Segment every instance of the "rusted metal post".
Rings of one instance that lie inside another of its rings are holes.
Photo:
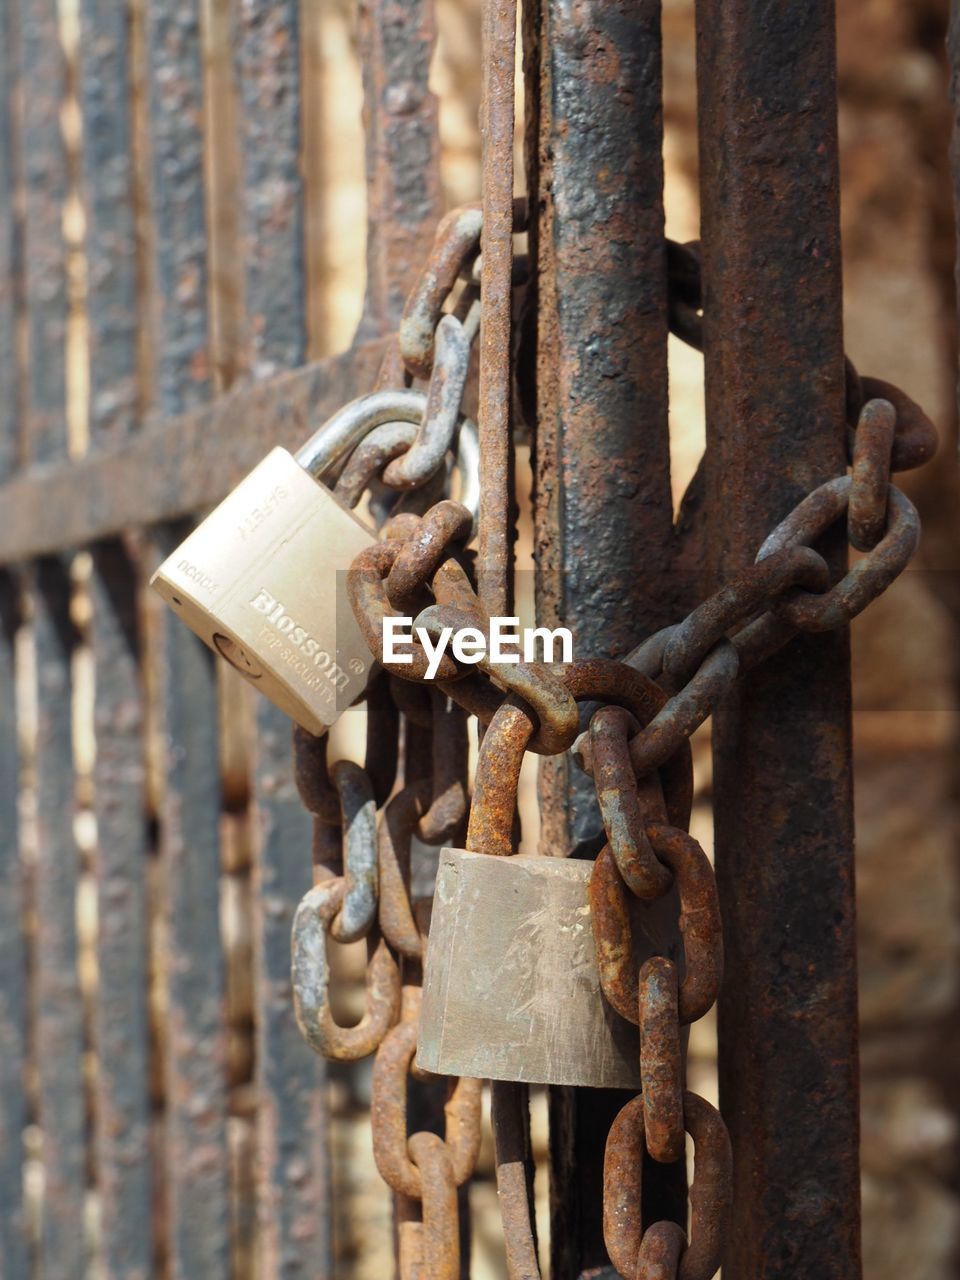
[[[490,615],[509,615],[512,602],[512,485],[511,396],[512,392],[511,299],[515,42],[516,38],[516,0],[484,0],[482,7],[482,48],[483,74],[481,108],[483,223],[481,238],[482,268],[482,316],[480,332],[479,413],[481,491],[478,524],[478,588],[484,607]]]
[[[383,0],[359,0],[359,31],[365,105],[367,202],[367,288],[363,314],[356,337],[358,343],[394,331],[399,321],[406,295],[429,252],[436,223],[443,209],[439,169],[438,103],[429,86],[429,70],[436,37],[434,7],[431,0],[408,0],[402,7]]]
[[[290,981],[290,929],[296,904],[311,885],[311,818],[300,802],[294,786],[290,719],[264,699],[257,699],[255,805],[258,838],[254,874],[254,928],[256,951],[257,1154],[257,1264],[262,1274],[283,1277],[309,1275],[321,1280],[333,1276],[329,1152],[330,1142],[326,1064],[303,1042],[294,1019]],[[246,341],[236,363],[242,378],[259,379],[303,363],[307,342],[303,183],[301,172],[300,6],[297,0],[284,0],[267,8],[250,2],[236,10],[233,40],[240,110],[239,129],[242,177],[242,218]]]
[[[166,1231],[172,1280],[200,1275],[221,1280],[230,1272],[230,1217],[227,1137],[225,979],[219,920],[220,856],[220,783],[216,680],[211,655],[170,613],[161,621],[163,712],[166,755],[161,836],[168,940],[168,1013],[165,1043],[167,1216]],[[148,114],[152,168],[150,196],[153,251],[153,325],[151,334],[154,381],[152,408],[170,416],[205,403],[211,394],[203,149],[203,61],[199,2],[150,0],[145,27],[149,87]],[[180,542],[184,530],[168,526],[157,538],[163,556]]]
[[[524,22],[529,189],[532,194],[531,252],[535,266],[535,294],[529,307],[536,327],[536,406],[527,405],[535,424],[537,604],[539,622],[572,628],[576,657],[621,656],[671,618],[668,594],[673,538],[667,415],[667,287],[662,195],[661,33],[659,0],[569,5],[552,0],[526,4]],[[606,1261],[601,1228],[602,1161],[606,1133],[626,1094],[595,1090],[553,1090],[551,1099],[553,1276],[566,1280]],[[599,831],[591,781],[572,772],[567,757],[555,757],[541,767],[542,852],[563,854]]]
[[[149,1089],[148,966],[148,836],[145,806],[145,717],[141,639],[138,612],[139,567],[119,539],[98,544],[93,550],[90,586],[91,617],[89,639],[94,659],[94,711],[98,986],[93,1029],[97,1056],[95,1126],[97,1187],[100,1200],[102,1270],[106,1280],[149,1275],[153,1257],[153,1170]],[[89,432],[92,451],[118,443],[135,430],[138,404],[138,301],[132,141],[130,117],[130,27],[128,14],[107,0],[82,0],[78,85],[83,124],[82,186],[86,212],[87,314],[89,341]]]
[[[35,752],[37,832],[34,902],[36,921],[34,964],[34,1053],[37,1064],[39,1118],[43,1136],[44,1206],[41,1228],[41,1268],[66,1280],[82,1277],[87,1155],[83,1062],[85,1031],[78,967],[77,894],[80,866],[73,826],[75,781],[72,742],[72,657],[76,641],[70,610],[69,560],[62,554],[37,562],[33,575],[33,630],[36,668],[37,732]],[[59,121],[66,89],[66,69],[60,39],[57,7],[53,0],[19,4],[23,118],[20,153],[24,186],[24,300],[27,313],[28,354],[24,419],[28,457],[45,463],[67,456],[66,397],[67,256],[61,223],[68,184],[68,164]]]
[[[28,1275],[23,1167],[24,1153],[23,1135],[28,1120],[26,1089],[27,1028],[26,901],[19,815],[19,793],[21,782],[15,655],[16,634],[20,621],[20,589],[15,576],[5,571],[0,572],[0,877],[8,888],[0,900],[0,1253],[10,1280],[25,1280]],[[19,74],[17,51],[15,11],[10,5],[0,6],[0,380],[6,389],[0,409],[0,474],[5,480],[18,464],[21,380],[18,367],[16,335],[20,276],[19,239],[14,210],[17,164],[13,115],[14,90]]]
[[[719,1004],[721,1105],[734,1145],[735,1207],[722,1266],[735,1280],[853,1278],[860,1275],[857,1022],[848,637],[845,633],[802,638],[745,678],[714,717],[716,864],[724,927],[726,976]],[[842,348],[834,4],[756,7],[747,0],[699,0],[697,7],[708,453],[708,502],[717,581],[750,563],[768,530],[810,489],[845,469],[844,368]],[[845,564],[841,529],[826,546],[835,573]]]
[[[957,244],[960,246],[960,0],[951,0],[947,47],[950,66],[950,97],[953,110],[953,124],[950,151],[950,156]],[[955,258],[954,278],[957,289],[957,299],[960,306],[960,251]],[[958,403],[960,403],[960,383],[958,383]]]

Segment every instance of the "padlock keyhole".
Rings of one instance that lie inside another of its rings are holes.
[[[255,680],[260,679],[263,673],[259,664],[247,654],[246,650],[230,637],[221,633],[214,633],[213,642],[217,650],[223,658],[248,679]]]

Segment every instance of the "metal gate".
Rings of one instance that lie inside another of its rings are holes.
[[[233,6],[233,110],[210,98],[202,28],[230,10],[173,0],[80,3],[76,49],[64,50],[64,9],[53,0],[10,0],[0,7],[0,453],[5,503],[0,749],[3,903],[0,913],[0,1269],[5,1276],[85,1276],[94,1258],[106,1276],[230,1276],[236,1254],[257,1237],[261,1275],[330,1275],[328,1147],[322,1065],[302,1042],[293,1020],[288,982],[291,911],[310,882],[310,821],[292,791],[289,722],[262,708],[253,775],[222,795],[216,672],[206,650],[148,604],[144,579],[191,515],[217,502],[274,443],[295,444],[336,407],[371,382],[407,276],[427,249],[440,208],[435,102],[426,85],[433,35],[429,5],[365,5],[361,18],[367,100],[370,287],[358,344],[342,357],[307,366],[300,7],[297,0]],[[232,1184],[224,950],[220,926],[221,872],[249,864],[241,813],[251,803],[258,817],[253,893],[256,1061],[256,1225],[248,1220],[253,1200]],[[243,325],[217,334],[209,300],[216,241],[209,220],[210,167],[223,152],[239,161],[237,251],[243,264]],[[67,421],[67,386],[88,377],[85,424]],[[89,346],[78,351],[74,322],[82,288]],[[75,707],[77,675],[92,676],[93,707]],[[77,933],[95,906],[93,938]]]
[[[308,84],[301,40],[314,0],[79,0],[76,46],[63,47],[72,9],[57,0],[2,0],[0,27],[0,779],[0,1271],[5,1277],[229,1277],[254,1240],[261,1277],[333,1275],[325,1069],[298,1037],[289,991],[289,922],[310,880],[310,820],[294,793],[287,719],[260,705],[253,749],[231,773],[219,724],[238,704],[196,639],[146,598],[146,576],[196,516],[222,498],[275,443],[294,448],[340,404],[371,385],[442,210],[436,102],[428,84],[435,29],[431,0],[361,0],[367,163],[368,287],[357,339],[347,353],[309,364],[311,299],[305,294],[308,198],[301,162]],[[801,496],[845,468],[834,7],[700,0],[698,7],[703,297],[686,281],[690,313],[704,312],[709,457],[674,523],[670,494],[666,347],[680,285],[663,233],[660,5],[533,0],[522,7],[532,274],[517,365],[523,415],[535,426],[538,607],[543,621],[571,626],[581,655],[620,655],[700,599],[706,541],[721,579],[747,562],[768,531]],[[806,639],[725,701],[716,718],[717,868],[732,980],[721,999],[721,1091],[735,1154],[734,1219],[725,1263],[732,1275],[850,1277],[860,1273],[848,639],[842,632]],[[490,612],[509,612],[514,10],[506,0],[484,3],[484,311],[479,382],[481,451],[480,588]],[[604,1137],[622,1097],[561,1089],[552,1091],[553,1276],[566,1280],[605,1260],[597,1189]],[[231,1046],[220,908],[225,868],[253,884],[256,1192],[241,1193],[231,1145],[227,1084]],[[586,838],[582,787],[561,757],[542,769],[543,844],[569,848]],[[211,307],[211,272],[229,251],[242,263],[241,304],[228,319]],[[229,22],[233,63],[219,80],[204,63],[204,24]],[[231,243],[212,226],[208,193],[218,181],[235,211]],[[768,942],[789,927],[790,958]]]

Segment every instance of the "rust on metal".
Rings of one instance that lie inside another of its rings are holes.
[[[723,970],[723,947],[716,887],[710,863],[698,842],[684,830],[670,826],[650,824],[646,833],[656,854],[671,870],[678,886],[681,908],[679,924],[687,970],[680,986],[678,1006],[681,1024],[700,1019],[715,1001]],[[591,913],[602,985],[608,999],[620,1015],[636,1023],[638,976],[632,963],[631,926],[625,889],[608,845],[596,858],[590,889]]]
[[[68,312],[66,254],[62,222],[69,181],[68,163],[59,120],[66,92],[66,69],[55,0],[35,0],[17,7],[20,15],[19,43],[23,92],[21,145],[17,149],[24,191],[24,210],[21,249],[28,350],[26,414],[26,457],[32,462],[49,462],[65,458],[67,450],[66,393],[66,335]]]
[[[727,967],[718,1010],[720,1095],[734,1150],[734,1208],[722,1264],[731,1274],[795,1280],[798,1262],[817,1280],[846,1280],[860,1272],[857,1016],[848,637],[844,631],[799,639],[750,673],[713,715],[716,863]],[[845,370],[842,340],[834,5],[759,7],[738,1],[697,0],[697,27],[709,541],[714,581],[722,582],[752,562],[767,532],[815,487],[843,473],[846,465]],[[845,542],[839,527],[817,546],[837,577],[846,567]]]
[[[731,1199],[731,1150],[727,1131],[717,1111],[703,1099],[690,1092],[683,1093],[684,1124],[695,1145],[695,1176],[690,1188],[691,1224],[689,1241],[680,1261],[677,1280],[710,1280],[718,1268]],[[644,1231],[641,1215],[643,1156],[645,1145],[643,1097],[638,1096],[622,1108],[609,1132],[604,1163],[604,1234],[612,1263],[625,1277],[634,1273]]]
[[[164,752],[160,844],[164,878],[163,910],[169,950],[164,1056],[165,1102],[166,1246],[172,1280],[202,1275],[225,1280],[230,1270],[229,1159],[227,1141],[225,971],[220,931],[220,784],[216,677],[210,652],[170,612],[158,628]],[[211,397],[205,183],[203,152],[203,57],[199,10],[174,0],[158,0],[146,8],[147,119],[151,165],[148,215],[151,227],[152,279],[150,346],[153,378],[147,409],[169,420],[205,406]],[[152,479],[169,485],[174,470],[163,462],[184,449],[184,439],[171,431],[152,469],[138,467],[126,480],[137,508],[130,523],[141,525],[149,518],[147,497]],[[184,531],[167,524],[155,534],[153,549],[164,559],[182,539]],[[88,485],[77,467],[72,478],[86,502],[95,501],[96,483]],[[200,450],[183,455],[184,471],[196,466]],[[123,477],[112,471],[107,485],[122,491]]]
[[[889,401],[871,400],[866,403],[861,411],[855,432],[852,452],[851,485],[848,503],[848,536],[852,546],[861,551],[869,551],[880,541],[885,529],[887,512],[892,450],[897,420],[896,413]]]
[[[344,896],[342,906],[330,922],[329,935],[336,941],[343,943],[353,942],[367,936],[376,919],[378,887],[376,803],[372,785],[365,771],[350,760],[337,760],[332,771],[332,780],[338,792],[343,843]]]
[[[683,1106],[682,1098],[683,1062],[678,1011],[678,978],[676,965],[667,957],[651,957],[642,965],[639,976],[638,1000],[640,1039],[640,1064],[646,1145],[654,1160],[668,1163],[680,1159],[684,1150]]]
[[[537,616],[541,625],[571,627],[577,655],[620,657],[670,618],[674,537],[670,486],[667,386],[668,293],[662,195],[661,13],[657,0],[637,4],[538,0],[523,5],[527,181],[531,212],[529,234],[532,270],[519,363],[520,396],[526,421],[534,426]],[[621,1100],[614,1093],[551,1091],[550,1119],[557,1157],[552,1163],[552,1274],[575,1276],[606,1261],[595,1188],[605,1132]],[[547,853],[593,846],[600,826],[592,786],[562,756],[541,765],[541,848]]]
[[[400,1013],[400,972],[383,938],[370,937],[370,954],[365,977],[366,999],[364,1015],[356,1026],[346,1028],[337,1024],[330,1009],[327,943],[331,922],[341,909],[345,892],[345,883],[342,877],[323,881],[307,892],[298,906],[293,919],[291,968],[294,1008],[297,1022],[304,1037],[314,1050],[325,1057],[340,1061],[354,1061],[375,1051]]]
[[[380,821],[378,834],[379,900],[379,924],[390,945],[403,956],[418,960],[423,956],[423,939],[410,896],[411,857],[411,841],[420,820],[428,807],[432,783],[426,779],[421,779],[400,790],[387,804]]]
[[[735,682],[739,668],[739,658],[734,644],[722,638],[707,655],[683,688],[668,699],[658,713],[630,742],[630,757],[637,775],[642,776],[674,757],[691,735],[712,713],[723,696]]]
[[[0,872],[9,888],[0,907],[0,1252],[13,1280],[26,1280],[29,1270],[22,1139],[28,1119],[26,1063],[28,1058],[27,1023],[29,996],[24,926],[29,899],[21,848],[19,793],[22,778],[18,719],[16,637],[21,624],[22,590],[16,576],[0,574]],[[15,195],[21,178],[20,137],[15,125],[14,103],[21,76],[18,7],[5,4],[0,11],[0,378],[7,390],[0,408],[0,476],[6,478],[22,459],[23,398],[24,380],[18,360],[17,328],[21,307],[23,268]]]
[[[70,615],[70,584],[63,562],[52,559],[37,564],[33,594],[33,630],[37,671],[36,798],[36,866],[34,874],[34,909],[36,914],[33,1041],[38,1067],[38,1098],[46,1204],[41,1227],[41,1255],[48,1270],[65,1278],[82,1277],[85,1263],[76,1243],[83,1233],[87,1154],[83,1068],[84,1035],[82,998],[79,983],[76,899],[80,859],[74,837],[74,770],[71,715],[71,660],[76,638]]]
[[[84,1019],[79,979],[76,899],[80,867],[73,826],[75,784],[72,733],[72,657],[77,640],[70,614],[71,587],[66,557],[54,556],[35,565],[32,594],[37,710],[35,757],[36,844],[34,882],[33,1048],[37,1063],[37,1092],[45,1198],[39,1233],[39,1266],[48,1272],[80,1280],[85,1262],[76,1244],[83,1237],[88,1157],[83,1071]],[[23,293],[27,338],[26,398],[21,408],[27,458],[36,463],[64,458],[67,452],[66,387],[67,259],[61,219],[70,175],[59,121],[66,91],[66,69],[59,34],[57,5],[51,0],[18,6],[20,67],[23,87],[20,148],[23,190]]]
[[[410,1158],[407,1146],[407,1086],[417,1048],[417,1027],[415,1018],[401,1022],[389,1032],[381,1045],[374,1064],[371,1110],[375,1161],[380,1174],[392,1189],[415,1199],[422,1199],[422,1181],[420,1171]],[[461,1077],[455,1083],[445,1108],[445,1144],[450,1154],[455,1185],[463,1185],[473,1172],[479,1151],[481,1081]]]
[[[432,791],[430,807],[422,816],[417,831],[419,839],[428,844],[441,844],[453,840],[463,825],[468,805],[467,781],[469,750],[466,712],[438,689],[432,696]]]
[[[243,0],[233,7],[233,47],[240,106],[242,184],[241,256],[244,267],[244,337],[234,362],[243,375],[259,380],[302,364],[307,345],[304,226],[304,184],[302,164],[300,69],[301,65],[300,6],[295,0],[273,0],[267,7],[252,0]]]
[[[402,1280],[459,1280],[460,1273],[459,1213],[456,1181],[450,1151],[445,1141],[435,1134],[420,1130],[409,1137],[410,1159],[419,1172],[422,1192],[422,1225],[420,1243],[420,1269],[409,1271]]]
[[[412,376],[427,377],[432,371],[443,306],[467,263],[479,248],[482,223],[482,211],[479,204],[469,204],[448,212],[438,224],[430,254],[424,261],[415,284],[406,299],[398,332],[399,349],[405,366]]]
[[[386,589],[386,579],[404,544],[397,540],[376,543],[356,556],[347,574],[347,589],[350,602],[369,648],[382,667],[392,674],[407,680],[425,679],[430,659],[418,640],[413,640],[409,648],[411,663],[385,662],[383,656],[384,619],[388,616],[402,616],[390,607]],[[437,664],[436,677],[440,682],[456,679],[460,673],[452,656],[445,652]]]
[[[149,1276],[151,1270],[154,1173],[151,1149],[150,1060],[148,1013],[148,838],[145,805],[145,715],[142,672],[143,651],[138,608],[139,568],[117,541],[93,549],[90,638],[95,661],[94,729],[96,742],[94,808],[96,816],[97,942],[98,985],[95,1009],[95,1033],[98,1061],[95,1135],[105,1274],[112,1280]]]
[[[367,242],[367,292],[357,340],[382,337],[397,327],[405,299],[430,248],[431,238],[443,208],[439,169],[438,105],[429,87],[429,71],[436,41],[433,0],[413,0],[399,7],[390,0],[361,0],[359,7],[360,53],[364,86],[364,117],[366,125]]]
[[[859,395],[850,427],[855,438],[857,417],[865,404],[872,400],[885,400],[892,405],[896,415],[896,426],[891,456],[891,470],[897,472],[909,470],[925,465],[936,453],[938,441],[936,427],[918,404],[899,388],[882,379],[865,376],[859,378]]]
[[[22,1136],[28,1119],[25,1069],[27,1057],[27,964],[22,929],[26,911],[27,887],[21,855],[18,792],[22,773],[18,737],[15,656],[16,634],[20,625],[20,592],[8,574],[0,575],[0,872],[6,889],[0,901],[0,1254],[12,1280],[27,1280],[28,1271],[24,1193]]]
[[[119,538],[94,547],[90,585],[90,642],[95,663],[94,692],[97,931],[98,988],[93,1020],[98,1065],[94,1139],[96,1144],[104,1274],[111,1279],[148,1277],[153,1263],[154,1167],[151,1150],[150,1057],[148,1014],[148,836],[145,809],[145,716],[142,668],[144,655],[138,610],[139,567]],[[85,204],[90,447],[96,451],[118,445],[139,425],[141,406],[138,363],[138,272],[130,98],[131,30],[128,14],[107,0],[87,0],[80,6],[78,93],[83,122],[82,189]]]
[[[466,846],[474,851],[504,856],[513,852],[513,821],[518,778],[523,755],[536,727],[536,720],[523,702],[507,698],[495,713],[481,743]],[[567,691],[577,700],[613,702],[626,706],[641,724],[652,716],[665,700],[665,696],[652,682],[617,661],[597,659],[567,665],[560,674]],[[664,765],[663,780],[670,821],[685,827],[689,819],[692,790],[692,770],[689,745],[686,741]]]
[[[677,1280],[680,1258],[686,1245],[685,1233],[678,1224],[664,1220],[652,1224],[644,1234],[638,1254],[634,1280]]]
[[[810,547],[792,546],[745,569],[700,605],[671,632],[663,651],[662,670],[676,688],[692,676],[713,646],[739,624],[748,620],[765,604],[791,586],[801,586],[810,591],[825,592],[830,584],[829,570],[824,560]]]
[[[514,87],[517,8],[515,0],[481,0],[481,45],[482,75],[480,116],[483,223],[480,236],[482,263],[481,294],[482,314],[479,341],[479,374],[480,498],[477,577],[480,599],[489,615],[508,616],[512,613],[513,504],[513,452],[511,430],[513,372],[512,317]]]
[[[834,630],[845,625],[886,589],[908,564],[919,544],[920,526],[917,510],[901,491],[889,484],[883,535],[874,547],[850,567],[844,576],[826,592],[818,594],[795,588],[774,605],[774,611],[794,627],[808,631]],[[757,555],[762,559],[788,545],[812,541],[820,537],[847,511],[854,478],[843,475],[821,485],[800,502],[767,537]]]
[[[496,1164],[497,1190],[502,1223],[509,1280],[540,1280],[536,1222],[532,1211],[534,1166],[531,1148],[528,1114],[528,1089],[518,1082],[491,1081],[491,1107]]]
[[[356,507],[374,480],[380,477],[384,468],[391,460],[403,455],[412,445],[417,435],[417,427],[412,423],[397,421],[382,424],[374,428],[354,450],[336,481],[334,493],[351,508]]]
[[[0,564],[20,561],[67,546],[80,546],[130,528],[172,520],[217,503],[236,486],[276,443],[293,451],[361,385],[372,380],[384,346],[372,343],[265,382],[220,396],[211,405],[195,408],[151,426],[115,447],[72,461],[52,462],[9,479],[0,489],[0,498],[7,517],[0,528]]]
[[[610,849],[623,882],[634,896],[650,900],[660,897],[672,884],[672,875],[657,858],[645,832],[646,816],[640,807],[636,777],[629,754],[629,739],[641,727],[624,708],[612,706],[598,710],[591,719],[590,730],[594,782]]]
[[[471,514],[457,502],[445,500],[434,505],[422,518],[413,534],[403,541],[386,579],[386,593],[392,607],[400,612],[415,607],[417,596],[430,581],[443,559],[452,553],[452,547],[468,538],[473,524]]]
[[[172,1273],[176,1280],[199,1274],[227,1277],[229,1261],[228,1161],[226,1142],[226,1029],[224,1013],[225,977],[219,922],[220,864],[220,785],[215,672],[211,652],[171,615],[164,622],[159,643],[163,686],[164,793],[160,836],[164,875],[163,913],[169,939],[168,988],[169,1008],[165,1043],[167,1224]],[[161,554],[178,546],[183,534],[171,528],[165,547],[158,536]]]
[[[21,463],[23,442],[21,438],[23,380],[18,366],[17,331],[19,308],[18,299],[23,277],[22,255],[18,252],[20,232],[15,200],[21,172],[20,141],[15,125],[14,104],[20,81],[19,36],[16,6],[4,5],[0,14],[0,369],[7,389],[0,406],[0,478],[5,479]]]
[[[294,775],[300,801],[307,810],[329,826],[338,826],[340,822],[340,809],[339,798],[329,773],[327,760],[328,736],[317,737],[299,726],[293,726]]]
[[[422,423],[412,444],[405,454],[386,468],[384,479],[388,485],[399,488],[414,488],[423,483],[435,473],[451,444],[458,421],[470,365],[471,341],[468,332],[454,315],[445,315],[440,319],[435,332],[435,357],[427,394],[427,402]]]

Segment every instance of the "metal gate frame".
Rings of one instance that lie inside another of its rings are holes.
[[[24,1219],[22,1129],[29,1114],[42,1115],[46,1193],[39,1256],[50,1275],[79,1276],[89,1161],[97,1171],[106,1275],[129,1278],[151,1273],[157,1162],[152,1153],[145,929],[151,830],[143,800],[144,662],[157,663],[168,748],[159,841],[171,948],[164,1246],[174,1277],[230,1274],[222,969],[216,908],[220,853],[215,681],[207,653],[177,624],[162,627],[161,654],[145,653],[140,602],[144,574],[186,519],[220,499],[274,443],[293,447],[342,402],[371,383],[441,209],[435,103],[427,83],[434,27],[430,0],[363,0],[361,16],[367,124],[368,290],[357,343],[345,354],[307,366],[298,0],[238,5],[236,48],[246,324],[236,349],[237,387],[217,396],[212,379],[203,144],[204,87],[198,5],[148,0],[139,29],[113,0],[83,0],[79,71],[90,335],[90,449],[69,458],[65,397],[70,295],[61,210],[72,180],[58,120],[66,84],[55,0],[14,0],[0,7],[0,564],[0,866],[7,889],[0,904],[0,1251],[7,1276],[27,1277],[36,1261]],[[573,626],[580,654],[620,654],[675,615],[704,587],[693,568],[709,543],[716,579],[745,564],[764,534],[802,494],[844,467],[834,8],[698,0],[708,454],[677,526],[672,521],[666,412],[667,266],[663,227],[659,6],[530,0],[524,7],[528,186],[538,213],[531,230],[536,285],[521,352],[521,393],[536,415],[538,569],[542,620]],[[721,1098],[736,1154],[735,1218],[725,1265],[730,1276],[859,1275],[858,1132],[848,644],[839,635],[801,640],[732,695],[716,723],[717,864],[729,968],[720,1009]],[[287,959],[290,913],[309,879],[309,824],[292,791],[286,721],[261,711],[254,793],[262,824],[256,883],[261,1265],[269,1276],[329,1270],[329,1178],[321,1067],[298,1039],[289,1002]],[[484,289],[480,423],[486,481],[481,519],[481,589],[492,612],[509,612],[510,208],[512,195],[513,11],[505,0],[484,4]],[[99,965],[95,1115],[87,1118],[75,906],[79,862],[73,827],[70,692],[77,637],[66,556],[92,550],[90,641],[96,677]],[[561,1280],[604,1262],[596,1188],[604,1134],[618,1099],[556,1091],[553,1103],[554,1273]],[[25,868],[18,829],[23,728],[14,679],[23,609],[31,623],[35,655],[34,858]],[[544,843],[575,846],[590,826],[582,793],[560,759],[543,769]],[[130,68],[142,54],[149,88],[142,107],[151,149],[147,189],[140,188]],[[625,499],[634,505],[630,523],[609,518]]]

